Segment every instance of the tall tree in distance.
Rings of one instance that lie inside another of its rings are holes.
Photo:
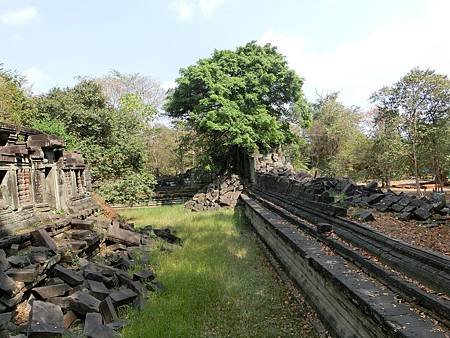
[[[109,74],[101,77],[91,78],[87,78],[88,80],[92,80],[99,85],[111,105],[116,108],[120,107],[122,99],[130,94],[134,95],[141,100],[144,104],[156,108],[160,108],[165,98],[165,91],[159,82],[151,77],[142,75],[138,73],[132,73],[130,74],[122,73],[116,70],[112,70]]]
[[[211,57],[199,60],[196,64],[180,70],[180,77],[176,80],[177,86],[169,95],[165,109],[171,117],[187,121],[198,136],[200,145],[209,155],[212,161],[219,169],[236,168],[240,154],[251,153],[257,150],[264,152],[290,142],[294,137],[288,124],[295,121],[300,123],[308,114],[307,105],[302,92],[302,79],[288,67],[286,59],[271,45],[259,46],[255,41],[233,50],[215,50]]]
[[[442,152],[439,146],[442,137],[448,129],[450,104],[450,81],[446,75],[438,74],[433,70],[415,68],[390,87],[384,87],[372,95],[371,99],[376,105],[381,116],[389,117],[396,116],[400,118],[400,130],[410,146],[410,151],[416,184],[417,193],[421,194],[419,182],[420,171],[419,154],[422,148],[429,148],[428,154],[433,160],[435,179],[442,185],[443,174],[442,161]]]

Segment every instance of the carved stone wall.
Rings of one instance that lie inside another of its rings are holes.
[[[65,153],[63,141],[51,135],[43,134],[35,130],[3,124],[0,124],[0,235],[6,231],[13,231],[21,227],[29,225],[42,219],[42,214],[53,210],[63,210],[69,213],[90,202],[90,176],[83,159],[79,153]]]

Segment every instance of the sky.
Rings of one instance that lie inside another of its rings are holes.
[[[308,100],[315,100],[318,94],[339,91],[341,101],[348,106],[370,107],[369,95],[380,88],[394,83],[414,67],[431,68],[440,73],[450,74],[450,30],[449,26],[450,0],[211,0],[89,0],[0,0],[0,61],[5,67],[24,73],[35,94],[43,93],[56,86],[74,86],[77,76],[101,76],[114,69],[126,73],[138,73],[158,79],[165,88],[172,87],[180,68],[191,65],[199,59],[210,56],[214,49],[232,49],[251,41],[276,45],[281,53],[285,55],[290,65],[304,80],[304,90]]]

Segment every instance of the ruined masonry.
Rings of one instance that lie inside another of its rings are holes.
[[[74,213],[81,210],[90,204],[90,178],[89,171],[80,154],[64,152],[64,145],[63,141],[53,136],[40,133],[35,130],[24,128],[17,128],[13,126],[0,123],[0,234],[17,230],[35,223],[44,218],[46,213],[52,210]]]

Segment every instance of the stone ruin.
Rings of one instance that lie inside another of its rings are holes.
[[[397,194],[391,191],[383,192],[375,181],[362,186],[358,185],[349,178],[314,177],[304,172],[295,172],[290,164],[283,156],[276,154],[255,156],[255,183],[263,189],[275,191],[282,186],[287,187],[283,190],[292,195],[314,201],[338,205],[345,208],[351,207],[361,207],[366,209],[357,210],[354,216],[362,221],[369,221],[374,220],[374,215],[368,209],[375,209],[381,212],[392,212],[401,220],[408,220],[413,219],[424,222],[439,223],[448,223],[450,219],[450,208],[445,199],[445,194],[434,193],[429,197],[418,198],[404,193]]]
[[[64,145],[63,141],[53,136],[40,133],[35,130],[23,128],[18,129],[12,125],[0,124],[0,234],[11,232],[16,232],[20,229],[36,223],[41,219],[50,216],[50,212],[55,210],[75,213],[85,209],[92,205],[90,194],[91,189],[89,169],[85,164],[80,154],[64,152]]]
[[[149,291],[162,290],[162,285],[155,280],[154,272],[149,264],[150,252],[157,240],[163,240],[167,245],[180,244],[181,240],[168,229],[153,229],[150,225],[136,230],[133,225],[103,210],[99,203],[92,198],[89,170],[79,153],[64,153],[64,144],[59,138],[33,130],[0,124],[0,337],[60,337],[68,331],[88,337],[117,337],[125,322],[118,317],[117,309],[125,304],[141,309],[144,305]]]

